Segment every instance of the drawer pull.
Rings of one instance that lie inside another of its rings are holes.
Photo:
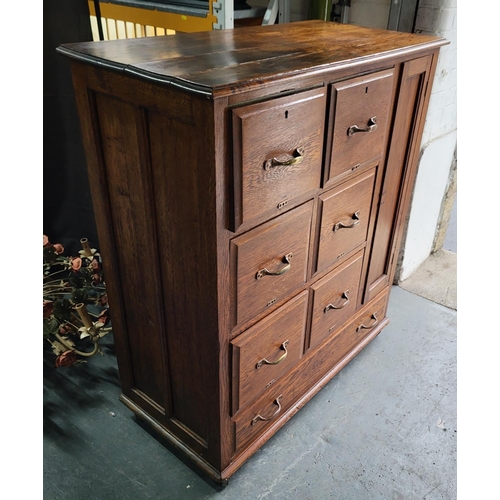
[[[378,324],[378,319],[376,313],[373,313],[371,317],[371,318],[375,320],[371,325],[367,326],[366,326],[363,324],[359,325],[356,329],[356,332],[358,332],[363,329],[371,329]]]
[[[305,152],[304,148],[300,147],[296,149],[292,155],[286,154],[282,155],[280,158],[274,157],[265,161],[264,166],[264,170],[269,170],[274,167],[281,166],[286,166],[299,164],[303,161]]]
[[[357,226],[359,224],[360,220],[359,214],[359,210],[358,209],[351,217],[353,221],[353,222],[349,224],[345,224],[341,222],[336,223],[333,227],[333,231],[335,232],[343,228],[353,228]]]
[[[258,280],[262,278],[262,277],[266,275],[271,276],[278,276],[283,274],[290,270],[291,266],[290,260],[292,257],[292,253],[289,253],[283,257],[283,261],[286,265],[277,271],[270,271],[266,268],[259,270],[256,274],[256,279]]]
[[[281,344],[280,349],[283,349],[285,352],[275,361],[271,362],[264,358],[257,362],[256,367],[256,369],[260,369],[263,365],[276,365],[280,363],[285,360],[288,354],[288,352],[286,346],[288,345],[289,341],[290,340],[287,340]]]
[[[260,414],[254,417],[251,423],[253,425],[255,425],[259,420],[262,421],[269,421],[271,420],[279,414],[281,410],[281,401],[282,395],[281,395],[276,398],[274,402],[278,407],[276,411],[271,415],[268,417],[262,417]]]
[[[342,298],[347,299],[342,304],[338,305],[337,306],[331,303],[326,306],[323,313],[327,313],[329,310],[334,309],[341,309],[348,305],[349,301],[349,295],[348,297],[349,290],[346,290],[346,291],[342,293]]]
[[[368,121],[368,126],[365,128],[360,128],[356,125],[354,125],[348,128],[347,135],[350,136],[360,132],[367,133],[375,131],[377,127],[377,117],[375,116],[371,117]]]

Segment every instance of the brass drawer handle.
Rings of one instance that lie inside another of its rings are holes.
[[[360,220],[359,211],[358,209],[351,217],[353,221],[353,222],[349,224],[345,224],[341,222],[336,223],[333,227],[333,231],[335,232],[342,228],[353,228],[355,227],[359,224]]]
[[[342,293],[342,298],[346,299],[346,301],[341,304],[337,306],[331,303],[326,306],[323,313],[327,313],[329,310],[334,309],[341,309],[348,305],[349,303],[349,295],[348,297],[349,290],[346,290],[346,291]]]
[[[305,152],[304,148],[299,147],[294,151],[292,155],[286,154],[281,157],[282,159],[275,157],[271,159],[266,160],[264,164],[264,169],[269,170],[274,167],[279,166],[286,166],[299,164],[303,161]]]
[[[355,135],[353,134],[361,132],[365,133],[369,133],[375,131],[377,128],[377,117],[376,116],[372,117],[368,120],[368,126],[365,128],[360,128],[356,125],[354,125],[348,128],[347,135],[350,136]]]
[[[258,280],[262,278],[262,277],[266,275],[271,276],[279,276],[285,273],[290,270],[291,266],[290,260],[292,257],[292,253],[289,253],[283,257],[283,261],[286,265],[277,271],[270,271],[266,268],[259,270],[256,274],[256,279]]]
[[[363,324],[359,325],[356,330],[356,332],[358,332],[363,329],[371,329],[377,325],[379,321],[378,320],[376,313],[373,313],[371,317],[371,318],[375,320],[371,325],[367,326]]]
[[[276,398],[274,402],[278,407],[276,411],[271,415],[268,417],[262,417],[260,414],[254,417],[251,423],[253,425],[255,425],[259,420],[262,421],[269,421],[276,417],[280,412],[281,410],[281,401],[282,395],[281,395]]]
[[[284,361],[286,358],[288,354],[287,348],[286,348],[289,342],[289,340],[287,340],[281,344],[280,349],[283,349],[285,352],[275,361],[271,362],[264,358],[257,362],[256,367],[256,369],[260,369],[264,364],[267,365],[276,365]]]

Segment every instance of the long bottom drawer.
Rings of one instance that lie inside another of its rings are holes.
[[[357,350],[364,340],[372,334],[381,330],[388,322],[385,316],[388,296],[387,291],[373,301],[367,304],[338,332],[317,348],[308,352],[302,359],[289,373],[279,380],[255,402],[236,414],[233,420],[235,428],[235,453],[242,452],[245,447],[251,446],[254,441],[269,428],[281,420],[282,426],[289,417],[282,419],[293,406],[299,407],[303,405],[302,400],[307,394],[311,397],[320,387],[314,388],[322,379],[326,378],[325,383],[351,359],[357,354]]]

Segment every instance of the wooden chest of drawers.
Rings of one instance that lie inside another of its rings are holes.
[[[387,325],[386,308],[404,221],[416,172],[416,160],[441,39],[316,21],[280,25],[142,39],[61,45],[57,50],[70,58],[110,303],[122,388],[122,401],[214,479],[223,482]]]

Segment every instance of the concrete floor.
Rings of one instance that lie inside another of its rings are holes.
[[[457,313],[455,309],[416,293],[394,286],[388,312],[392,323],[302,409],[231,478],[227,487],[222,489],[196,471],[144,427],[118,399],[120,391],[112,337],[106,338],[103,347],[106,354],[70,368],[53,369],[53,356],[49,352],[45,360],[44,379],[43,499],[48,500],[147,500],[151,499],[292,500],[414,500],[451,500],[457,498]],[[438,266],[433,276],[424,278],[436,288],[451,271]]]
[[[457,215],[457,198],[455,197],[442,249],[429,256],[426,260],[410,277],[399,284],[404,289],[425,298],[455,310],[457,310]]]
[[[450,308],[457,310],[457,254],[455,253],[442,249],[433,254],[406,280],[399,284],[404,289],[418,295]]]

